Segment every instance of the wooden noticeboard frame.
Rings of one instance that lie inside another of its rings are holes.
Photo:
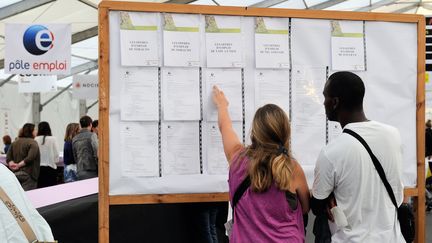
[[[109,11],[163,12],[224,15],[303,18],[314,19],[328,19],[397,22],[416,23],[418,36],[417,43],[417,56],[418,60],[417,67],[417,110],[416,115],[417,151],[417,188],[405,188],[405,196],[414,197],[416,212],[416,242],[425,243],[425,176],[425,163],[424,159],[425,149],[424,144],[425,136],[424,132],[425,126],[425,47],[425,18],[421,15],[352,12],[305,10],[296,10],[269,8],[230,7],[172,4],[144,3],[132,2],[102,1],[99,5],[99,104],[100,130],[99,137],[100,141],[99,154],[99,243],[109,243],[109,205],[164,203],[193,202],[228,201],[228,193],[196,194],[162,194],[109,196],[109,123],[110,81],[109,62],[110,58],[109,47]]]

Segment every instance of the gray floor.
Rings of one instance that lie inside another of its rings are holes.
[[[424,242],[431,243],[432,243],[432,212],[428,213],[426,213],[426,230],[425,228],[426,234],[426,241]],[[314,237],[312,231],[312,227],[314,219],[314,217],[312,213],[310,213],[309,216],[309,223],[307,229],[306,239],[306,243],[314,243]]]

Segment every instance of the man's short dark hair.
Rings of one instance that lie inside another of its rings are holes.
[[[363,108],[363,100],[365,92],[365,87],[363,82],[359,76],[351,72],[345,71],[340,71],[342,72],[337,72],[331,75],[328,80],[328,87],[327,85],[328,93],[329,97],[338,97],[339,99],[340,105],[342,109],[357,110]]]
[[[92,119],[88,116],[84,116],[80,118],[80,124],[81,128],[89,127],[92,123]]]

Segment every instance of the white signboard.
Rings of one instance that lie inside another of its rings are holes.
[[[124,66],[156,66],[160,65],[159,56],[158,30],[159,14],[155,13],[122,12],[120,12],[120,20],[121,64]]]
[[[244,67],[244,44],[241,31],[241,16],[213,16],[207,15],[205,18],[206,28],[205,26],[206,36],[205,34],[206,41],[207,67]]]
[[[50,92],[57,91],[57,76],[53,75],[21,75],[19,76],[18,87],[18,92],[21,93],[29,93]]]
[[[335,21],[331,21],[332,33],[331,32],[332,62],[332,69],[345,71],[349,70],[356,71],[365,70],[365,61],[364,54],[365,50],[364,44],[363,25],[362,21]]]
[[[97,99],[98,97],[98,76],[96,75],[74,75],[73,78],[73,98],[78,99]]]
[[[289,43],[288,19],[284,18],[277,18],[255,17],[255,52],[256,68],[290,68]]]
[[[71,66],[71,28],[70,24],[7,24],[5,28],[5,60],[4,65],[5,69],[5,73],[12,74],[46,74],[50,75],[57,74],[69,74]]]
[[[185,14],[179,14],[163,13],[164,23],[163,39],[164,51],[164,66],[197,67],[200,65],[199,43],[200,38],[199,31],[199,15]]]

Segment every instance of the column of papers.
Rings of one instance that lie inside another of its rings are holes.
[[[290,93],[289,84],[289,70],[255,70],[255,108],[257,109],[262,106],[269,103],[278,105],[280,107],[286,112],[287,116],[289,115],[289,91]]]
[[[207,137],[207,143],[204,145],[207,149],[207,170],[208,174],[228,174],[228,162],[224,152],[222,138],[221,134],[219,130],[217,122],[210,122],[206,124],[204,131]],[[237,135],[240,141],[242,136],[242,122],[233,122],[233,128]]]
[[[124,66],[160,66],[159,51],[158,27],[159,25],[159,14],[155,13],[122,12],[120,14],[120,36],[121,58],[121,64]]]
[[[121,94],[121,120],[136,121],[155,121],[159,120],[159,108],[158,85],[158,68],[130,68],[122,70],[122,78],[121,82],[123,82]]]
[[[256,68],[290,68],[289,45],[288,19],[284,18],[255,17],[255,56]]]
[[[326,119],[323,104],[324,99],[322,93],[326,78],[326,68],[315,68],[303,66],[294,66],[292,72],[292,112],[291,123],[292,147],[294,158],[298,160],[301,164],[310,165],[314,165],[320,151],[326,142]]]
[[[199,122],[162,122],[162,164],[163,170],[162,175],[171,175],[200,174],[200,151]]]
[[[121,139],[120,148],[122,168],[123,175],[128,176],[151,176],[155,177],[159,175],[159,164],[158,141],[158,123],[130,122],[120,122],[120,135]]]
[[[244,67],[244,59],[243,40],[241,32],[241,16],[220,16],[206,15],[205,18],[206,43],[207,63],[207,67]]]
[[[199,68],[191,68],[187,69],[183,68],[164,68],[162,74],[162,90],[163,96],[162,100],[163,106],[163,120],[201,120],[200,91]]]
[[[231,120],[236,121],[243,121],[242,98],[242,83],[241,70],[237,69],[206,69],[206,87],[207,91],[206,93],[207,121],[217,121],[217,110],[212,100],[212,96],[213,86],[216,85],[223,91],[229,102],[228,108]]]
[[[199,39],[200,41],[199,28],[199,15],[187,14],[181,14],[163,13],[164,27],[163,35],[164,51],[164,66],[171,66],[196,67],[200,66]]]

